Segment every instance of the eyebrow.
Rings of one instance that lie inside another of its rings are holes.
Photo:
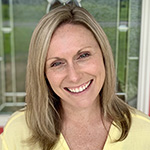
[[[87,46],[78,50],[75,56],[81,53],[82,50],[89,48],[91,48],[91,46]],[[46,60],[47,61],[52,59],[61,60],[65,58],[55,57],[51,57]]]

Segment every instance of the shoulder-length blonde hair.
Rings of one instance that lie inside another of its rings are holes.
[[[131,118],[129,108],[126,104],[115,95],[115,84],[116,80],[112,52],[109,42],[104,32],[100,26],[92,16],[83,8],[66,5],[57,7],[52,10],[41,19],[34,31],[32,37],[29,49],[28,63],[27,67],[26,90],[27,95],[26,98],[27,106],[26,113],[26,117],[27,123],[32,132],[32,136],[29,140],[31,144],[38,142],[43,150],[47,150],[52,148],[55,144],[59,138],[61,130],[61,126],[62,122],[60,112],[61,105],[59,102],[59,98],[53,91],[47,81],[45,74],[45,64],[47,53],[52,36],[55,31],[60,25],[65,23],[76,24],[80,24],[86,27],[92,32],[96,39],[101,49],[103,56],[106,72],[106,78],[102,89],[100,93],[101,101],[100,101],[102,113],[105,117],[111,121],[114,121],[117,127],[121,129],[122,133],[120,137],[117,141],[125,139],[128,134],[130,128],[131,122]]]

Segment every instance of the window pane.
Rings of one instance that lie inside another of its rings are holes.
[[[6,112],[10,113],[24,106],[25,94],[25,79],[28,51],[30,39],[33,31],[40,18],[45,14],[47,5],[47,1],[39,0],[13,0],[13,4],[9,3],[9,0],[3,1],[1,0],[3,6],[0,9],[2,17],[0,17],[1,27],[7,28],[7,30],[0,30],[0,45],[0,79],[1,83],[0,88],[0,112]],[[86,0],[81,2],[83,7],[85,7],[96,19],[102,27],[107,35],[111,45],[114,56],[117,76],[117,94],[124,100],[136,108],[138,73],[139,50],[140,36],[141,12],[141,0]],[[14,30],[9,30],[12,26]]]

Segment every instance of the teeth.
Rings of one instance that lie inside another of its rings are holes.
[[[81,87],[80,86],[79,91],[83,91],[83,88]]]
[[[79,89],[76,88],[75,91],[76,93],[79,92]]]
[[[73,93],[78,93],[83,91],[88,87],[91,82],[90,80],[86,85],[83,85],[78,88],[68,88],[69,91]]]

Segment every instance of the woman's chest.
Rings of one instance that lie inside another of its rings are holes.
[[[69,132],[69,130],[64,133],[63,134],[68,146],[70,150],[102,150],[104,145],[107,138],[107,135],[108,133],[104,128],[100,130],[99,128],[91,128],[91,129],[84,127],[86,128],[74,128],[74,129],[72,128]]]

